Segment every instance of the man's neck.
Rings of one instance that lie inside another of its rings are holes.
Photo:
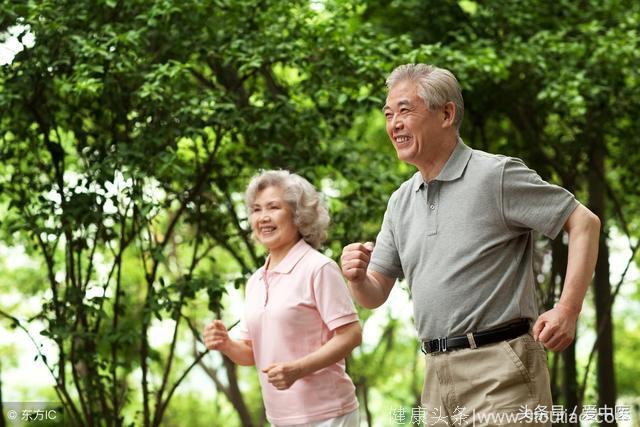
[[[457,145],[458,137],[453,138],[446,141],[436,148],[424,162],[419,165],[416,165],[422,176],[425,182],[430,182],[438,176],[446,164]]]

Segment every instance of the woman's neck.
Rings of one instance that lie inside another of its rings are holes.
[[[286,256],[291,249],[298,243],[299,239],[281,247],[275,248],[269,251],[269,258],[268,263],[266,268],[269,270],[273,270]]]

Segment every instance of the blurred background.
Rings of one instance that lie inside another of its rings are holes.
[[[462,84],[466,110],[460,135],[472,148],[519,157],[545,179],[569,189],[603,221],[598,267],[579,322],[577,341],[562,354],[548,353],[556,412],[574,425],[617,424],[603,416],[612,412],[619,426],[639,425],[640,383],[640,277],[638,273],[640,230],[640,74],[640,3],[635,1],[512,1],[168,0],[20,1],[0,0],[0,402],[47,402],[63,411],[65,420],[11,421],[2,410],[0,425],[173,426],[267,426],[255,368],[238,367],[202,345],[203,325],[218,317],[231,327],[241,316],[245,281],[264,261],[264,253],[251,239],[242,193],[251,176],[261,169],[283,168],[302,174],[324,192],[332,215],[330,238],[322,250],[337,261],[344,244],[375,239],[390,194],[415,171],[398,161],[383,127],[384,78],[397,64],[422,61],[450,69]],[[360,310],[365,342],[348,358],[348,370],[357,387],[363,426],[411,425],[420,400],[424,364],[413,325],[411,297],[404,282],[397,283],[389,301],[376,311]],[[553,307],[561,292],[567,254],[566,235],[553,241],[537,236],[535,265],[540,311]]]

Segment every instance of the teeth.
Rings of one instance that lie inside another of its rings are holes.
[[[410,138],[407,136],[398,136],[400,137],[396,137],[396,142],[399,143],[403,143],[407,142]]]
[[[262,227],[260,230],[263,232],[271,232],[276,228],[274,227]]]

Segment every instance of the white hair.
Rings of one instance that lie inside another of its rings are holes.
[[[417,83],[419,87],[418,95],[425,103],[428,109],[432,111],[443,106],[450,101],[454,103],[455,107],[455,117],[453,125],[458,132],[464,115],[464,103],[460,86],[455,76],[449,70],[426,64],[404,64],[395,68],[386,80],[386,85],[389,90],[399,82],[407,80]]]
[[[248,210],[254,202],[258,193],[269,187],[274,186],[282,189],[284,200],[292,210],[294,224],[305,241],[317,250],[327,237],[327,230],[330,220],[328,211],[323,199],[315,187],[304,178],[294,173],[284,170],[270,170],[260,173],[252,178],[245,193],[245,202]]]

